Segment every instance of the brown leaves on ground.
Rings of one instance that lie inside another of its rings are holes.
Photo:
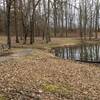
[[[86,64],[77,62],[73,62],[59,59],[53,57],[49,57],[45,58],[46,57],[39,59],[33,59],[27,60],[27,59],[22,61],[18,60],[14,60],[3,62],[0,65],[0,93],[6,97],[11,99],[18,100],[24,100],[22,99],[29,100],[73,100],[99,100],[100,98],[100,68],[98,64],[98,66],[90,64]]]

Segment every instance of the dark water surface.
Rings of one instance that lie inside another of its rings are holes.
[[[73,46],[61,47],[53,48],[55,55],[55,56],[59,57],[63,59],[67,59],[79,61],[86,62],[96,63],[100,63],[100,45],[98,44],[83,44],[85,45]]]

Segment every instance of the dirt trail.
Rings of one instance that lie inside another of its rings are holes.
[[[1,56],[0,58],[0,62],[8,60],[15,59],[20,57],[24,57],[32,54],[32,49],[23,49],[23,50],[15,52],[13,54],[6,56]]]

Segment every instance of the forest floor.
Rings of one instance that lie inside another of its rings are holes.
[[[17,44],[13,44],[13,49],[10,51],[14,53],[4,58],[9,58],[0,62],[0,100],[100,100],[100,65],[98,64],[91,64],[78,62],[67,60],[60,59],[54,56],[50,51],[52,47],[68,45],[73,45],[80,44],[80,40],[79,39],[69,38],[68,39],[64,38],[53,38],[51,43],[47,44],[41,41],[42,40],[37,41],[36,39],[36,43],[31,46],[27,44],[28,45]]]

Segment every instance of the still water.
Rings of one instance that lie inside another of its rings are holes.
[[[53,48],[55,55],[55,56],[59,57],[63,59],[67,59],[79,61],[85,62],[89,62],[100,63],[100,45],[98,44],[87,44],[89,45],[85,44],[84,45],[74,46],[61,47]]]

